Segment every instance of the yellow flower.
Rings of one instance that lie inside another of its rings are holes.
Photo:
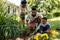
[[[34,34],[34,39],[37,40],[39,40],[39,37],[46,37],[47,40],[49,37],[47,33],[42,34],[38,33],[35,35]]]
[[[38,33],[35,35],[34,34],[34,39],[36,40],[40,40],[39,39],[38,37],[42,34]]]
[[[53,34],[55,34],[55,31],[51,29],[50,28],[50,33]]]
[[[45,34],[41,34],[41,37],[45,37],[45,35],[47,40],[49,37],[47,33],[43,33]]]
[[[34,39],[39,40],[38,37],[39,36],[34,36]]]

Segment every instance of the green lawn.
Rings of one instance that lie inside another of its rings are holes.
[[[58,40],[59,39],[60,40],[60,31],[56,30],[57,27],[60,27],[60,17],[55,17],[57,18],[48,19],[49,24],[50,22],[51,28],[51,29],[55,30],[56,35],[55,33],[54,37],[55,35],[55,40],[57,39]]]
[[[48,20],[51,26],[51,29],[54,29],[55,31],[56,27],[60,27],[60,17],[55,17],[57,18],[49,19]]]

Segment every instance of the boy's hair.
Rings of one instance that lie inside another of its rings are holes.
[[[32,7],[32,10],[36,10],[36,8],[34,7]]]
[[[28,2],[24,1],[21,1],[21,4],[26,4]]]
[[[41,18],[47,21],[47,18],[45,17]]]

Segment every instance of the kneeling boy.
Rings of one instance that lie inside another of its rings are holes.
[[[45,17],[44,16],[41,20],[41,22],[35,31],[36,32],[39,30],[40,33],[49,32],[50,28],[50,24],[47,22],[47,18]]]

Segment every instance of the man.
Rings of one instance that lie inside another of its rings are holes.
[[[33,7],[31,13],[29,14],[28,15],[26,19],[26,23],[30,31],[34,26],[35,28],[35,24],[39,22],[40,22],[40,20],[43,16],[39,13],[37,12],[36,8]]]

